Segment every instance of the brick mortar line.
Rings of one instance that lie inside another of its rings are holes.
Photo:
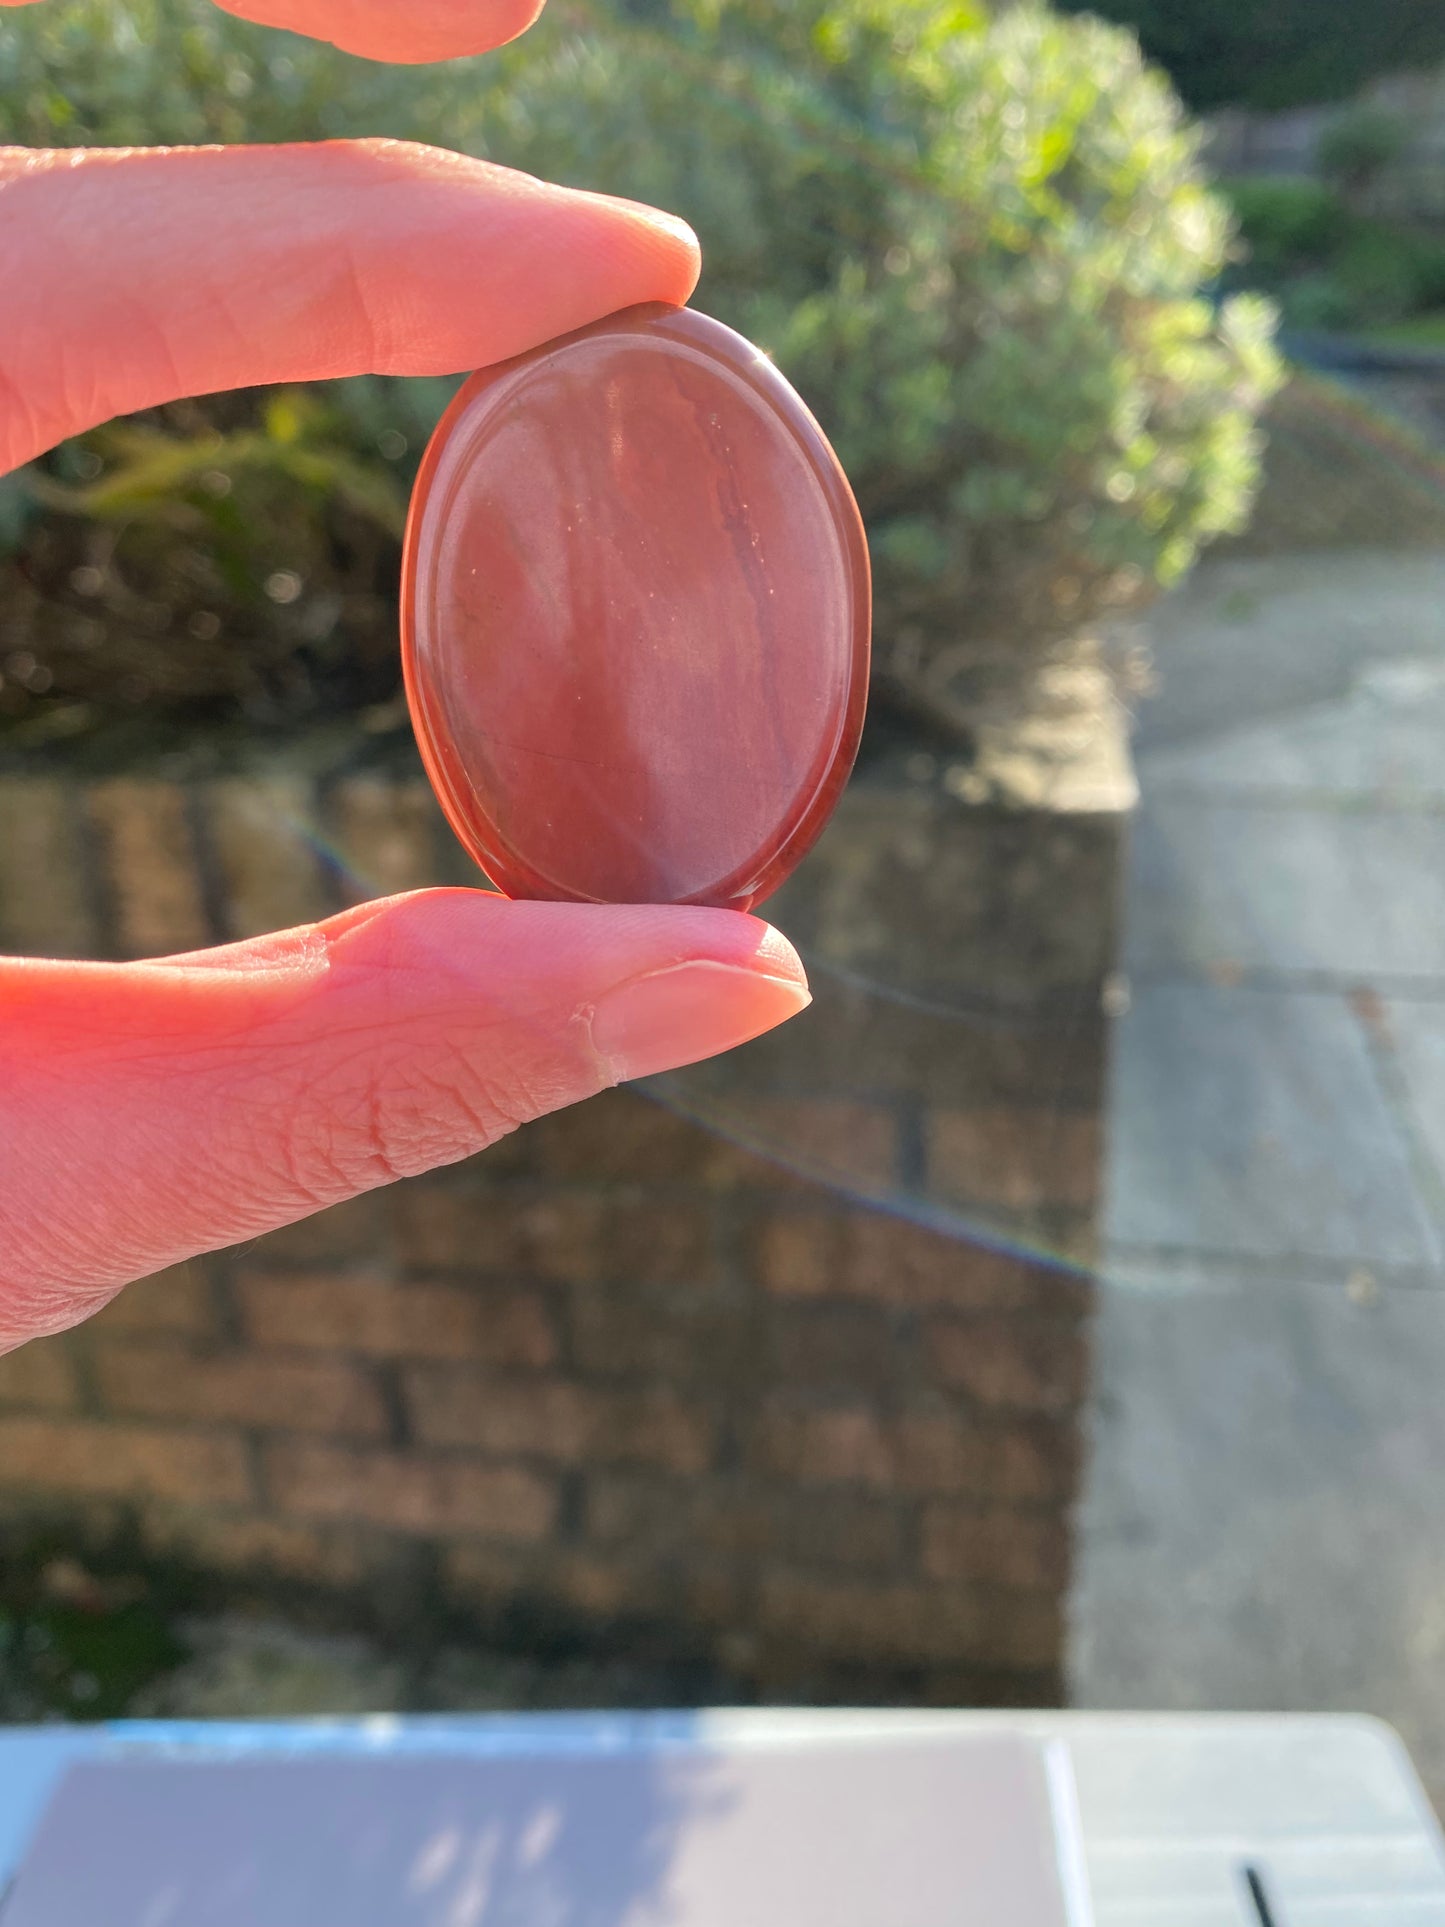
[[[181,785],[184,801],[184,823],[202,915],[213,943],[226,944],[238,934],[231,923],[229,896],[211,829],[209,800],[199,783],[191,782]]]
[[[548,1540],[562,1549],[591,1548],[597,1543],[586,1531],[587,1467],[573,1464],[562,1469],[558,1482],[556,1518]]]
[[[1037,1588],[1014,1586],[995,1581],[941,1580],[925,1577],[903,1582],[886,1578],[870,1580],[867,1575],[857,1574],[850,1581],[834,1573],[830,1578],[830,1590],[875,1595],[893,1590],[902,1583],[907,1591],[960,1599],[980,1604],[1048,1600],[1058,1601],[1063,1612],[1060,1589],[1051,1585]],[[771,1562],[771,1571],[814,1579],[818,1576],[813,1568],[803,1573],[797,1565],[782,1560]]]
[[[235,1267],[232,1251],[228,1249],[191,1262],[200,1267],[208,1301],[215,1319],[218,1334],[234,1348],[255,1349],[247,1332],[235,1276]]]
[[[447,1373],[477,1381],[513,1387],[522,1385],[534,1392],[539,1386],[564,1385],[581,1390],[643,1392],[667,1391],[676,1395],[676,1402],[691,1409],[697,1409],[696,1387],[680,1388],[676,1374],[655,1372],[632,1374],[598,1372],[595,1368],[563,1370],[551,1365],[519,1364],[515,1366],[465,1358],[400,1356],[385,1360],[402,1368]]]
[[[98,1349],[112,1352],[139,1349],[180,1352],[200,1363],[258,1357],[284,1365],[322,1366],[331,1362],[365,1371],[381,1364],[429,1364],[466,1366],[466,1361],[347,1351],[330,1344],[314,1347],[263,1342],[243,1334],[235,1338],[224,1332],[219,1339],[207,1334],[166,1328],[153,1330],[128,1327],[122,1330],[85,1333]],[[548,1368],[528,1366],[485,1368],[502,1378],[517,1373],[535,1374]]]
[[[901,1190],[906,1192],[910,1187],[922,1193],[926,1192],[928,1179],[927,1123],[931,1110],[942,1107],[930,1105],[916,1095],[895,1097],[894,1104],[895,1159],[894,1177]]]
[[[995,1505],[1012,1514],[1018,1502],[992,1500],[983,1482],[976,1486],[948,1487],[881,1485],[859,1480],[832,1478],[806,1481],[778,1474],[769,1474],[768,1489],[807,1497],[811,1495],[831,1498],[869,1496],[896,1503],[905,1496],[922,1504],[959,1504],[967,1507]],[[1028,1510],[1028,1515],[1037,1518],[1058,1516],[1068,1520],[1078,1498],[1079,1482],[1076,1474],[1061,1482],[1049,1498],[1035,1500]],[[617,1467],[609,1469],[627,1470],[631,1467]]]
[[[387,1439],[377,1443],[387,1443],[402,1453],[413,1449],[418,1443],[411,1417],[411,1402],[402,1384],[402,1362],[394,1357],[371,1360],[370,1376],[380,1398],[387,1427]],[[320,1436],[340,1439],[340,1434],[328,1433]],[[328,1349],[321,1356],[332,1357],[337,1355]]]
[[[247,1480],[250,1488],[250,1504],[257,1512],[266,1513],[271,1509],[267,1502],[265,1474],[263,1436],[257,1428],[245,1427],[243,1435],[243,1450],[245,1455]]]
[[[83,904],[92,929],[92,936],[100,960],[115,960],[120,954],[120,905],[112,871],[110,839],[103,825],[97,821],[90,811],[90,784],[66,783],[64,809],[68,835],[76,851]]]
[[[756,1213],[757,1217],[795,1220],[822,1217],[844,1224],[862,1221],[870,1223],[885,1222],[899,1223],[906,1229],[930,1237],[948,1239],[951,1235],[930,1224],[918,1222],[893,1209],[848,1197],[831,1202],[838,1194],[819,1186],[819,1197],[790,1195],[769,1202]],[[1041,1206],[1039,1210],[1056,1215],[1088,1216],[1087,1208],[1055,1202]],[[1031,1262],[1030,1256],[1001,1253],[1024,1265]],[[1081,1111],[1078,1115],[1092,1118],[1098,1113]],[[992,1106],[983,1108],[1011,1110],[1013,1106]],[[1019,1108],[1031,1111],[1042,1107],[1024,1106]]]
[[[655,1205],[706,1211],[719,1201],[757,1208],[806,1209],[808,1194],[839,1201],[833,1208],[841,1214],[877,1215],[878,1207],[855,1191],[861,1175],[839,1169],[836,1178],[784,1166],[785,1179],[776,1177],[776,1159],[752,1148],[746,1153],[759,1164],[759,1175],[713,1183],[702,1179],[516,1176],[490,1177],[485,1168],[489,1152],[483,1149],[466,1162],[466,1178],[435,1174],[401,1182],[464,1200],[481,1216],[491,1202],[503,1209],[556,1204],[560,1200],[610,1204],[624,1214]],[[989,1103],[919,1103],[920,1126],[929,1113],[1015,1112],[1030,1116],[1043,1110],[1050,1118],[1089,1120],[1097,1116],[1097,1104],[1042,1100],[1037,1090],[995,1095]],[[271,1258],[262,1251],[257,1259],[269,1267],[294,1270],[324,1270],[342,1263],[358,1263],[362,1254],[356,1252],[321,1254],[309,1259]],[[896,1111],[900,1101],[896,1092],[838,1099],[868,1107],[881,1115]],[[476,1268],[474,1259],[450,1265],[410,1263],[407,1272]],[[896,1165],[891,1182],[907,1184],[915,1167],[911,1159],[900,1178]],[[770,1103],[768,1094],[759,1094],[759,1102]]]
[[[748,1597],[754,1585],[780,1573],[828,1584],[831,1589],[872,1596],[902,1587],[910,1591],[965,1598],[972,1602],[1059,1600],[1060,1590],[1054,1583],[1015,1584],[988,1578],[938,1579],[923,1572],[921,1566],[908,1571],[897,1565],[869,1569],[844,1566],[790,1549],[778,1554],[762,1554],[747,1560],[748,1573],[740,1585],[739,1620],[745,1624],[760,1624],[762,1608]],[[498,1533],[449,1531],[422,1542],[441,1552],[520,1545],[545,1563],[550,1552],[563,1557],[581,1551],[600,1565],[622,1571],[688,1571],[689,1554],[685,1546],[671,1548],[661,1557],[650,1557],[634,1548],[618,1547],[609,1552],[605,1544],[584,1536],[564,1542],[554,1538],[538,1542],[520,1542]]]
[[[89,1330],[74,1327],[69,1335],[68,1350],[75,1376],[77,1400],[74,1416],[93,1421],[108,1421],[109,1413],[101,1394],[94,1358],[94,1339]],[[61,1410],[50,1415],[63,1420],[67,1414]]]
[[[480,1302],[493,1289],[546,1297],[547,1292],[573,1289],[654,1291],[665,1294],[712,1289],[686,1274],[655,1281],[621,1275],[592,1279],[558,1277],[555,1273],[487,1272],[461,1261],[448,1265],[389,1262],[383,1267],[366,1258],[341,1256],[301,1261],[290,1258],[246,1255],[241,1267],[249,1274],[265,1278],[269,1284],[288,1279],[303,1281],[316,1278],[330,1282],[350,1280],[359,1288],[387,1292],[405,1291],[410,1284],[470,1289]]]
[[[896,1085],[809,1083],[780,1088],[755,1089],[730,1100],[736,1110],[754,1101],[765,1106],[780,1103],[843,1105],[894,1114],[900,1102],[909,1101]],[[975,1024],[970,1012],[947,1013],[947,1021],[967,1028],[980,1049],[990,1048],[1000,1039],[1007,1047],[1026,1042],[1052,1070],[1059,1063],[1055,1047],[1061,1034],[1074,1034],[1076,1026],[1060,1022],[1044,1036],[1025,1027],[1003,1024],[990,1028]],[[703,1179],[532,1179],[519,1177],[498,1182],[519,1185],[539,1183],[584,1190],[621,1183],[624,1188],[634,1183],[649,1189],[691,1186],[695,1193],[725,1192],[746,1187],[731,1182],[711,1183]],[[773,1156],[702,1110],[693,1111],[664,1107],[681,1127],[701,1132],[760,1163],[773,1163]],[[990,1103],[972,1108],[1031,1108],[1029,1091],[1001,1083],[991,1087]],[[1085,1012],[1090,1031],[1084,1042],[1094,1057],[1102,1058],[1107,1034],[1114,1020],[1101,1010]],[[917,1100],[927,1109],[970,1109],[967,1103],[951,1104],[940,1098]],[[1082,1115],[1092,1115],[1091,1106],[1082,1103],[1058,1106]],[[1111,971],[1109,981],[1121,973]]]
[[[731,1310],[747,1328],[754,1351],[758,1334],[756,1327],[761,1300],[746,1254],[754,1226],[746,1207],[739,1213],[733,1197],[718,1194],[709,1203],[712,1252],[720,1284]],[[716,1413],[710,1476],[723,1479],[740,1473],[746,1457],[745,1418],[735,1398],[724,1396]],[[750,1572],[743,1581],[744,1591],[750,1596],[756,1580]],[[707,1362],[704,1358],[699,1376],[705,1379]],[[676,1374],[667,1374],[668,1381],[677,1384]]]
[[[656,1369],[500,1362],[481,1356],[352,1351],[338,1345],[284,1346],[248,1340],[221,1346],[168,1333],[124,1333],[101,1338],[103,1350],[151,1349],[180,1351],[198,1360],[259,1358],[293,1365],[336,1363],[369,1378],[379,1372],[434,1372],[486,1384],[528,1388],[561,1385],[602,1394],[642,1395],[669,1391],[683,1406],[696,1404],[697,1380],[709,1377],[709,1362],[700,1359],[694,1376]],[[1001,1329],[1009,1335],[1066,1336],[1089,1323],[1091,1312],[1086,1305],[1060,1309],[956,1306],[943,1302],[906,1307],[868,1297],[771,1294],[758,1302],[805,1323],[838,1313],[873,1315],[884,1329],[879,1335],[897,1348],[913,1352],[927,1338],[927,1325],[941,1323],[985,1333]],[[829,1396],[821,1387],[781,1368],[756,1381],[769,1387],[805,1385],[818,1396]],[[919,1382],[926,1388],[944,1390],[945,1381],[924,1373]]]
[[[368,1258],[342,1255],[305,1260],[247,1253],[243,1267],[267,1278],[349,1277],[383,1291],[410,1283],[473,1285],[479,1294],[491,1289],[540,1291],[545,1288],[625,1289],[666,1293],[681,1291],[709,1292],[715,1289],[696,1273],[680,1272],[662,1277],[623,1272],[596,1277],[560,1276],[554,1271],[486,1270],[474,1261],[431,1262],[389,1261],[383,1266]],[[907,1211],[908,1196],[873,1205],[859,1199],[856,1193],[834,1194],[820,1184],[818,1198],[798,1197],[766,1206],[770,1215],[797,1220],[822,1217],[845,1226],[860,1219],[896,1223],[905,1230],[973,1248],[975,1240],[966,1234],[915,1218]],[[1092,1215],[1088,1206],[1056,1201],[1025,1212],[1014,1210],[1015,1217],[1028,1217],[1030,1228],[1037,1229],[1051,1219],[1086,1220]],[[990,1245],[989,1254],[1027,1268],[1049,1260],[1029,1252],[995,1251]],[[959,1211],[980,1207],[1000,1211],[1010,1209],[988,1199],[950,1199],[947,1208]],[[946,1208],[925,1197],[913,1200],[928,1209]],[[836,1205],[825,1201],[832,1195],[840,1196]]]
[[[558,1198],[611,1203],[622,1213],[661,1202],[706,1211],[718,1200],[728,1200],[742,1193],[768,1195],[770,1156],[748,1148],[746,1154],[765,1168],[760,1179],[712,1183],[700,1178],[659,1179],[636,1176],[583,1178],[516,1175],[488,1179],[484,1168],[489,1152],[483,1148],[459,1168],[475,1176],[451,1178],[444,1172],[401,1181],[410,1186],[463,1198],[480,1207],[489,1201],[516,1206],[558,1202]],[[866,1107],[881,1114],[892,1113],[898,1101],[896,1093],[867,1100]],[[726,1135],[687,1120],[682,1128],[700,1130],[727,1143]],[[972,1108],[993,1110],[1030,1107],[991,1104]],[[966,1106],[931,1105],[928,1109],[970,1109]],[[758,1093],[760,1103],[771,1103],[772,1094]],[[841,1101],[863,1108],[863,1101],[850,1098]],[[1079,1115],[1093,1115],[1086,1107],[1079,1107]]]
[[[577,1472],[643,1474],[667,1469],[662,1460],[644,1457],[600,1458],[590,1451],[571,1457],[549,1457],[535,1450],[500,1451],[496,1448],[418,1443],[399,1449],[382,1439],[327,1433],[302,1432],[276,1427],[232,1424],[190,1429],[209,1437],[220,1433],[234,1437],[254,1431],[268,1448],[280,1445],[363,1458],[378,1458],[409,1465],[468,1466],[490,1472],[517,1471],[555,1480]],[[699,1484],[709,1474],[675,1474],[688,1483]],[[768,1475],[770,1484],[779,1484],[778,1475]]]
[[[556,1347],[556,1357],[549,1365],[491,1367],[479,1360],[477,1368],[483,1370],[495,1369],[508,1376],[553,1373],[569,1378],[577,1376],[574,1300],[579,1289],[589,1289],[568,1281],[554,1279],[516,1278],[509,1282],[507,1289],[525,1291],[541,1299],[545,1320]],[[436,1359],[435,1364],[444,1365],[449,1361]],[[466,1360],[457,1360],[457,1365],[465,1365]],[[412,1360],[419,1365],[424,1361]]]
[[[413,1262],[409,1260],[352,1253],[302,1259],[232,1246],[231,1251],[240,1253],[236,1267],[249,1275],[264,1276],[269,1282],[281,1278],[296,1279],[350,1277],[356,1284],[383,1292],[404,1289],[412,1283],[456,1284],[460,1279],[474,1284],[479,1295],[493,1289],[539,1291],[546,1287],[567,1287],[573,1280],[513,1269],[489,1271],[472,1261],[460,1260],[447,1264]],[[613,1279],[594,1282],[603,1284],[628,1281]]]
[[[587,1480],[620,1479],[647,1484],[664,1498],[684,1500],[688,1493],[704,1494],[710,1499],[768,1500],[807,1504],[818,1495],[819,1483],[760,1473],[720,1476],[690,1475],[660,1466],[626,1462],[599,1463],[591,1460],[571,1468]],[[965,1516],[1000,1516],[1035,1523],[1053,1522],[1068,1511],[1068,1501],[1056,1499],[997,1499],[986,1493],[887,1488],[828,1480],[829,1494],[864,1500],[876,1508],[903,1513],[937,1506]]]
[[[247,1435],[248,1421],[226,1420],[210,1423],[167,1416],[112,1412],[106,1409],[97,1414],[51,1409],[41,1411],[31,1407],[24,1412],[14,1411],[5,1415],[44,1422],[62,1428],[79,1427],[86,1430],[152,1434],[158,1432],[183,1435],[197,1440],[220,1437],[240,1441]],[[315,1434],[296,1434],[297,1437],[317,1439]],[[0,1480],[5,1469],[0,1463]]]
[[[924,1537],[923,1514],[929,1501],[915,1494],[899,1494],[892,1502],[899,1529],[899,1565],[901,1572],[915,1584],[925,1579],[924,1562]]]
[[[338,792],[352,771],[344,769],[330,771],[311,780],[308,786],[311,816],[317,830],[316,845],[317,862],[325,904],[322,909],[323,916],[348,907],[365,898],[366,890],[357,891],[353,886],[363,882],[341,852],[336,838],[339,826]]]

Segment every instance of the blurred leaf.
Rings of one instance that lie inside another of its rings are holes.
[[[0,554],[13,554],[20,546],[27,527],[37,507],[33,490],[24,472],[0,476]]]
[[[286,388],[275,392],[268,397],[263,405],[263,422],[266,435],[274,442],[289,446],[299,442],[309,420],[314,417],[314,405],[302,389]]]

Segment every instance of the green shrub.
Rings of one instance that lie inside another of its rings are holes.
[[[32,514],[21,536],[23,563],[0,595],[0,700],[13,716],[71,730],[119,716],[230,710],[257,724],[295,723],[336,710],[386,703],[397,674],[392,596],[407,493],[390,462],[356,433],[365,387],[347,412],[334,406],[337,391],[294,389],[180,405],[157,419],[113,422],[66,449],[28,482]]]
[[[1302,275],[1292,280],[1279,297],[1282,315],[1291,327],[1305,332],[1334,333],[1349,332],[1359,321],[1355,300],[1333,272],[1322,271]]]
[[[1401,116],[1377,104],[1359,103],[1341,112],[1327,125],[1320,139],[1318,157],[1322,173],[1349,195],[1367,194],[1391,164],[1398,161],[1410,143],[1410,127]]]
[[[1022,4],[991,19],[965,0],[555,0],[535,33],[487,62],[391,71],[216,16],[201,0],[137,0],[128,16],[104,0],[53,5],[0,16],[0,108],[12,136],[34,141],[302,138],[369,131],[433,140],[570,182],[656,201],[689,217],[703,238],[706,266],[697,302],[763,344],[795,380],[835,440],[868,520],[877,566],[879,659],[897,675],[935,681],[959,661],[1004,660],[1019,668],[1108,609],[1134,603],[1187,568],[1202,543],[1245,520],[1258,470],[1255,414],[1279,378],[1263,301],[1205,299],[1230,247],[1230,217],[1201,175],[1197,133],[1127,32]],[[332,457],[396,477],[378,452],[378,428],[395,388],[342,384],[328,403]],[[261,581],[276,568],[265,518],[249,574]]]
[[[1347,300],[1351,325],[1371,326],[1396,322],[1431,306],[1431,284],[1439,272],[1440,246],[1372,224],[1361,224],[1342,247],[1334,264],[1334,274]]]
[[[1337,331],[1373,328],[1427,312],[1445,302],[1445,245],[1435,238],[1353,211],[1335,190],[1314,181],[1257,176],[1230,182],[1226,190],[1235,212],[1245,257],[1231,278],[1268,290],[1279,301],[1286,319],[1296,327]]]
[[[1311,180],[1288,177],[1259,176],[1230,181],[1225,190],[1234,210],[1253,273],[1274,276],[1325,260],[1340,244],[1349,226],[1349,216],[1331,188]]]

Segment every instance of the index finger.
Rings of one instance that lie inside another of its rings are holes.
[[[292,30],[330,43],[347,52],[380,61],[411,63],[439,61],[488,51],[522,34],[539,16],[546,0],[215,0],[224,11],[258,24]],[[33,0],[0,0],[0,6],[33,4]]]
[[[153,150],[0,151],[0,474],[98,422],[190,394],[363,373],[444,374],[497,362],[620,308],[647,301],[686,302],[697,274],[697,243],[683,224],[653,210],[547,184],[483,162],[407,143],[363,141],[294,146]]]

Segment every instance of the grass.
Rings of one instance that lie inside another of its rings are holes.
[[[1364,339],[1379,346],[1445,350],[1445,309],[1403,320],[1386,328],[1371,331]]]
[[[178,1665],[186,1656],[186,1647],[174,1631],[175,1605],[139,1574],[94,1573],[71,1554],[27,1551],[6,1559],[0,1586],[0,1723],[107,1719],[123,1715],[135,1693]]]

